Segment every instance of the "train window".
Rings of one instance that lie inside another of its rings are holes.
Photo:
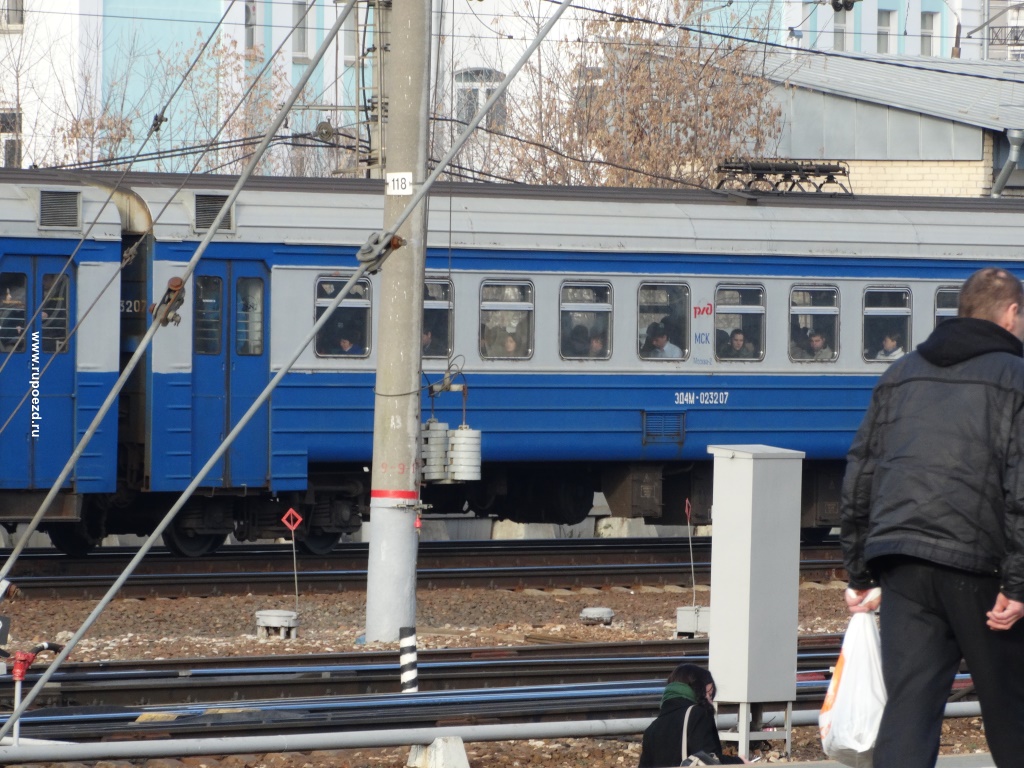
[[[371,303],[370,282],[365,279],[359,279],[316,336],[315,347],[316,355],[325,357],[346,356],[365,356],[369,354],[370,344],[369,332],[370,328]],[[319,319],[347,282],[347,277],[322,277],[317,279],[315,290],[315,321]]]
[[[484,282],[481,287],[480,324],[480,354],[484,359],[526,358],[532,356],[534,303],[534,289],[531,283]]]
[[[40,303],[43,309],[40,314],[42,323],[42,343],[43,351],[52,353],[56,352],[60,353],[67,352],[66,344],[68,328],[68,279],[67,275],[44,274],[41,286]],[[49,299],[45,298],[50,294]]]
[[[260,278],[247,277],[238,279],[236,283],[236,352],[241,355],[262,355],[264,343],[264,323],[263,319],[264,295],[264,281]]]
[[[23,273],[5,272],[0,274],[0,352],[25,352],[26,343],[22,333],[25,327],[26,315],[27,276]]]
[[[765,292],[763,286],[733,285],[722,285],[717,288],[715,301],[716,357],[720,360],[760,360],[764,358],[765,322]]]
[[[610,336],[612,313],[612,290],[609,284],[564,283],[561,288],[560,301],[560,345],[562,358],[577,358],[608,359],[611,353]]]
[[[214,276],[196,276],[194,280],[195,291],[193,329],[193,352],[198,355],[213,355],[220,354],[223,319],[222,312],[222,278]]]
[[[450,356],[453,334],[453,317],[452,284],[447,281],[427,281],[425,285],[422,334],[422,356],[446,358]]]
[[[958,310],[960,288],[939,288],[936,293],[935,302],[935,319],[934,324],[936,326],[952,317],[956,317]]]
[[[864,359],[871,361],[889,362],[903,356],[909,343],[911,306],[910,291],[904,288],[874,288],[864,291],[864,326],[863,331]]]
[[[790,359],[797,361],[835,361],[838,356],[839,291],[833,287],[820,287],[796,286],[791,290],[790,307],[790,328],[789,351]]]
[[[689,285],[676,283],[642,283],[639,288],[638,299],[638,339],[639,357],[646,359],[685,359],[689,353],[689,339],[688,324],[690,301]]]

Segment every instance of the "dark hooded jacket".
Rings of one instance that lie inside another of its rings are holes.
[[[688,754],[700,751],[715,755],[723,764],[742,763],[738,758],[722,755],[722,746],[713,713],[704,706],[695,704],[692,699],[676,698],[663,702],[658,716],[644,732],[638,768],[664,768],[680,765],[682,758],[682,732],[687,708],[693,707],[688,724]]]
[[[845,565],[853,588],[863,589],[874,585],[871,562],[889,555],[908,556],[970,572],[1000,575],[1003,595],[1024,602],[1024,345],[1012,334],[985,319],[957,318],[941,323],[917,350],[894,363],[877,382],[870,405],[851,447],[842,492],[841,531]]]

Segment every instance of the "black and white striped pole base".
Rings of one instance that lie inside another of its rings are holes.
[[[401,627],[400,632],[400,676],[402,692],[418,692],[418,685],[416,634],[415,627]]]

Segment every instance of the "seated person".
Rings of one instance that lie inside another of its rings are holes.
[[[810,346],[809,359],[817,361],[830,361],[835,359],[835,355],[829,346],[823,334],[818,331],[812,331],[808,336]]]
[[[439,340],[434,338],[432,330],[428,327],[424,326],[421,337],[421,355],[424,357],[447,357],[447,350]]]
[[[363,355],[366,351],[359,343],[358,336],[354,333],[343,334],[339,339],[339,345],[342,354],[351,355]]]
[[[664,768],[680,765],[685,758],[702,752],[707,755],[706,764],[713,764],[710,759],[717,758],[718,764],[744,764],[748,762],[741,757],[724,755],[716,723],[713,701],[717,689],[709,671],[692,663],[682,663],[668,677],[657,718],[648,726],[643,735],[639,768]],[[686,755],[682,751],[684,722],[686,727]]]
[[[590,335],[586,326],[580,324],[573,327],[567,339],[563,340],[563,356],[568,357],[586,357],[589,355],[590,339]]]
[[[502,345],[502,352],[497,356],[504,357],[525,357],[526,353],[515,334],[510,332],[505,332],[503,336]]]
[[[902,336],[899,332],[893,331],[884,336],[882,342],[882,348],[877,354],[875,359],[882,361],[892,361],[900,358],[905,354],[902,345]]]
[[[606,348],[605,337],[604,333],[600,331],[595,331],[590,335],[589,344],[589,357],[605,359],[609,356]]]
[[[798,322],[794,320],[791,327],[791,338],[789,351],[791,359],[796,360],[806,360],[812,358],[809,351],[808,330],[800,326]]]
[[[663,323],[655,322],[648,325],[645,341],[641,349],[641,357],[657,359],[682,359],[682,350],[677,346],[669,341],[667,331]]]
[[[736,328],[731,332],[728,344],[720,348],[718,356],[722,359],[752,359],[754,356],[752,350],[747,347],[744,333],[741,328]]]

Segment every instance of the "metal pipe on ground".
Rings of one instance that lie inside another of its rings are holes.
[[[104,742],[84,744],[28,744],[24,739],[18,748],[0,747],[0,763],[18,764],[116,759],[127,759],[283,752],[428,745],[441,736],[459,736],[464,743],[531,739],[582,738],[641,734],[654,718],[614,719],[498,725],[456,726],[389,731],[385,730],[339,733],[126,742]],[[957,702],[946,705],[946,717],[976,717],[981,715],[978,702]],[[801,710],[793,713],[793,726],[818,725],[818,710]],[[784,722],[784,711],[764,712],[764,724],[781,726]],[[718,717],[719,730],[736,727],[736,715]]]

